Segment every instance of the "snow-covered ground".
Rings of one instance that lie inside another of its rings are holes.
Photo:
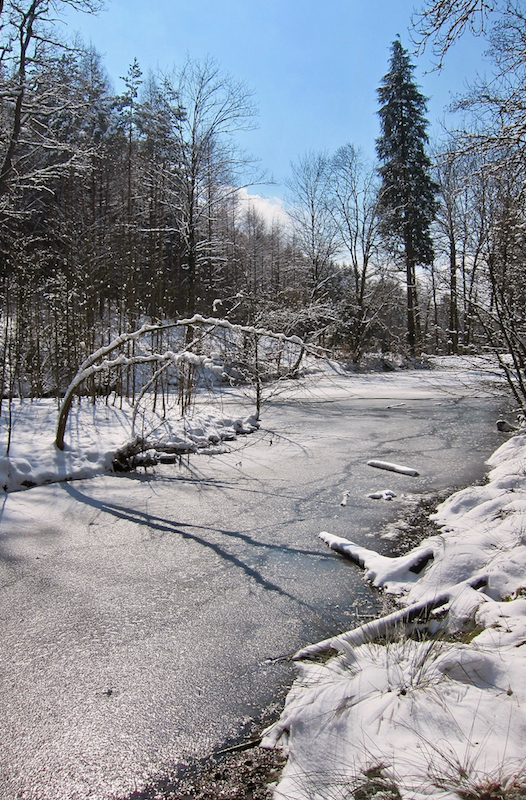
[[[299,654],[299,674],[280,719],[267,731],[264,746],[285,746],[290,758],[275,793],[276,800],[334,800],[338,798],[403,798],[409,800],[525,796],[514,791],[526,784],[526,449],[526,435],[510,437],[491,458],[489,483],[456,493],[440,507],[435,517],[442,531],[399,558],[387,558],[326,531],[319,534],[330,547],[347,554],[364,567],[366,580],[399,599],[399,610],[355,630],[306,649]],[[198,403],[193,414],[181,419],[176,407],[166,421],[150,413],[132,426],[132,408],[85,402],[71,409],[64,452],[54,446],[57,405],[50,399],[13,405],[10,453],[0,460],[0,486],[10,491],[59,480],[90,477],[111,470],[115,452],[137,434],[177,452],[202,449],[209,454],[240,434],[256,429],[249,405],[242,406],[239,395],[232,391],[222,406]],[[477,390],[480,395],[495,390],[486,386],[487,364],[441,360],[434,370],[348,376],[335,365],[311,377],[308,386],[294,380],[281,387],[288,398],[302,399],[307,391],[325,401],[349,394],[364,398],[385,398],[401,406],[408,397],[435,398],[437,383],[447,399]],[[5,448],[8,428],[4,412],[1,422],[0,445]],[[323,661],[318,656],[331,648],[339,654]],[[428,623],[418,619],[423,610],[431,613]],[[412,464],[392,464],[398,469],[412,469]],[[414,636],[406,636],[408,625]]]
[[[512,436],[490,457],[488,483],[457,492],[441,505],[434,517],[441,531],[401,557],[386,557],[325,531],[319,534],[329,547],[352,558],[364,568],[366,581],[398,599],[399,609],[361,627],[306,648],[297,654],[299,673],[279,720],[266,732],[263,747],[282,746],[290,758],[273,796],[278,800],[333,800],[347,798],[469,800],[473,798],[525,798],[526,792],[526,434]],[[332,651],[332,658],[320,657]]]
[[[72,406],[67,425],[64,451],[57,450],[54,443],[60,402],[52,399],[13,401],[10,425],[7,401],[4,401],[0,424],[0,452],[4,454],[10,437],[9,453],[0,458],[0,491],[11,491],[59,481],[88,478],[111,471],[116,452],[137,437],[144,439],[147,448],[161,452],[182,453],[199,451],[209,454],[222,451],[239,435],[253,432],[258,426],[254,417],[254,399],[252,391],[223,386],[211,392],[201,392],[193,408],[182,417],[176,397],[167,409],[159,398],[154,412],[152,398],[145,397],[138,414],[134,418],[134,407],[126,401],[99,399],[94,406],[87,397]],[[412,398],[436,398],[437,384],[445,398],[473,394],[475,386],[479,397],[494,391],[495,369],[491,362],[481,357],[468,359],[450,358],[432,359],[434,369],[353,375],[346,372],[338,362],[307,361],[307,381],[289,380],[264,387],[264,396],[271,402],[276,395],[300,401],[307,395],[328,401],[351,395],[362,398],[378,399],[384,397],[394,402]]]
[[[146,463],[151,463],[168,453],[173,455],[201,451],[208,453],[222,452],[223,443],[235,440],[238,435],[254,432],[258,426],[253,416],[240,406],[233,415],[219,406],[199,406],[181,418],[179,406],[175,405],[163,419],[162,410],[144,412],[133,426],[133,408],[128,403],[106,404],[102,399],[94,405],[87,399],[72,408],[69,417],[64,450],[57,449],[54,442],[58,411],[55,399],[13,402],[11,440],[9,455],[0,458],[0,491],[11,491],[59,481],[88,478],[111,471],[116,452],[137,437],[144,441]],[[2,415],[0,422],[0,446],[5,453],[7,438],[7,415]]]

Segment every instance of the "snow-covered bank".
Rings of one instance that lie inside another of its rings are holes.
[[[331,648],[339,653],[324,663],[303,660],[280,720],[268,730],[263,746],[283,746],[290,757],[274,796],[278,800],[332,800],[336,798],[402,798],[406,800],[477,798],[516,798],[526,796],[526,457],[526,435],[516,435],[491,456],[488,484],[459,491],[443,503],[434,516],[442,530],[406,555],[392,559],[327,533],[320,534],[329,546],[347,554],[364,567],[368,581],[399,598],[400,611],[302,651],[300,657],[312,656]],[[430,616],[426,623],[417,617],[424,611]],[[414,635],[407,637],[407,624]]]
[[[123,406],[107,404],[102,399],[93,406],[88,399],[71,409],[65,448],[62,452],[54,445],[57,416],[57,401],[44,400],[14,402],[12,410],[12,430],[9,456],[0,458],[0,491],[11,491],[66,480],[89,478],[111,471],[116,454],[133,436],[132,428],[133,408],[125,402]],[[142,416],[140,426],[136,424],[135,433],[142,438],[146,458],[154,462],[158,453],[222,452],[223,442],[235,440],[238,434],[250,433],[257,429],[258,423],[243,410],[237,415],[232,415],[218,407],[199,407],[181,417],[178,405],[165,414],[150,412]],[[8,422],[4,413],[0,421],[0,447],[5,453],[8,434]]]

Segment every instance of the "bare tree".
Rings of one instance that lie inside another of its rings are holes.
[[[291,165],[292,174],[287,184],[290,194],[291,205],[289,212],[297,238],[297,242],[303,253],[306,265],[310,299],[317,300],[323,296],[327,282],[334,273],[333,260],[338,251],[339,245],[337,227],[328,207],[329,177],[329,162],[327,154],[308,152]]]
[[[241,178],[255,163],[238,147],[234,139],[236,132],[253,129],[256,113],[252,93],[243,82],[236,81],[220,69],[216,62],[210,59],[201,62],[188,59],[181,69],[165,76],[163,82],[165,95],[170,105],[173,127],[172,132],[178,153],[178,162],[171,176],[175,200],[178,204],[180,232],[184,242],[187,291],[186,309],[192,315],[198,304],[197,291],[200,267],[211,257],[211,247],[202,247],[214,218],[214,209],[238,186]],[[254,180],[253,174],[247,182]]]
[[[438,254],[442,253],[447,258],[447,275],[445,282],[447,289],[447,318],[445,326],[447,335],[447,348],[449,353],[458,353],[460,348],[470,347],[474,342],[479,303],[484,293],[482,269],[489,227],[488,210],[488,196],[490,180],[476,155],[464,152],[462,147],[456,147],[456,139],[452,140],[437,158],[436,177],[440,192],[436,226],[435,244]]]
[[[524,409],[526,404],[526,272],[524,267],[526,256],[526,190],[523,165],[514,170],[507,169],[492,176],[488,193],[488,231],[485,252],[485,263],[490,292],[489,303],[479,309],[479,317],[486,330],[487,339],[497,353],[500,365],[517,402]]]
[[[524,407],[526,403],[526,385],[524,378],[526,363],[526,320],[524,313],[526,299],[523,292],[526,276],[524,268],[525,247],[524,240],[526,184],[524,180],[524,149],[526,98],[525,86],[526,70],[526,6],[523,0],[498,0],[491,2],[468,0],[429,0],[415,23],[421,46],[432,42],[440,63],[450,46],[468,28],[486,36],[495,69],[491,81],[478,81],[460,104],[468,115],[468,123],[458,140],[457,150],[465,155],[475,155],[478,161],[478,186],[484,189],[473,199],[485,221],[484,251],[486,274],[489,285],[487,302],[478,305],[478,318],[484,327],[489,344],[497,350],[501,366],[517,401]]]
[[[0,198],[6,194],[13,178],[19,171],[16,163],[22,129],[39,113],[42,126],[43,97],[38,95],[38,86],[30,80],[41,64],[44,56],[61,44],[54,25],[53,13],[60,13],[61,7],[67,6],[90,13],[96,12],[101,6],[99,0],[28,0],[4,0],[0,6],[0,63],[6,83],[3,108],[4,134],[0,157]],[[40,127],[39,134],[43,139],[43,131]]]
[[[504,9],[507,0],[443,0],[427,0],[418,12],[414,12],[412,20],[413,24],[413,38],[422,51],[430,43],[440,68],[447,52],[459,37],[467,30],[477,35],[484,33],[489,15],[498,9]]]
[[[338,231],[340,252],[347,259],[351,280],[346,282],[347,290],[341,300],[346,310],[346,337],[351,348],[353,362],[358,363],[361,357],[372,326],[380,309],[379,300],[379,251],[380,241],[379,222],[379,185],[377,171],[366,163],[351,143],[341,147],[329,161],[327,207]]]

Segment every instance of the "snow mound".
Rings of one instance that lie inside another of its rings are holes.
[[[369,499],[382,499],[388,501],[390,501],[396,498],[396,494],[391,490],[387,489],[385,490],[381,490],[373,492],[367,495]]]
[[[300,673],[278,723],[268,731],[262,743],[264,747],[283,746],[290,757],[274,796],[279,799],[298,800],[356,796],[426,800],[431,797],[454,800],[460,796],[481,797],[492,777],[509,780],[523,769],[526,726],[523,673],[526,658],[516,647],[506,649],[506,660],[492,650],[450,643],[406,640],[388,645],[364,644],[355,653],[351,661],[343,654],[324,664],[305,663],[300,665]],[[350,790],[373,785],[373,775],[386,794],[351,794]],[[480,794],[459,794],[454,790],[480,786]]]
[[[223,443],[235,440],[238,436],[253,433],[260,426],[254,416],[229,415],[208,406],[197,407],[182,418],[176,408],[164,418],[152,412],[142,415],[139,433],[131,438],[133,409],[124,403],[122,408],[101,402],[94,405],[87,401],[73,407],[70,414],[64,451],[57,449],[54,442],[57,417],[57,403],[51,399],[14,403],[12,410],[12,429],[9,455],[0,459],[0,491],[14,491],[59,481],[89,478],[119,468],[120,454],[126,453],[121,469],[139,466],[150,466],[160,462],[174,460],[166,456],[195,452],[224,452],[226,447]],[[7,438],[7,422],[3,416],[0,420],[0,445],[5,453]]]

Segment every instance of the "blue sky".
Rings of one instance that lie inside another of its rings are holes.
[[[374,158],[374,141],[378,133],[376,88],[388,68],[389,46],[398,33],[404,46],[411,47],[408,28],[415,0],[296,0],[112,0],[107,0],[106,9],[97,18],[75,13],[67,17],[68,25],[104,55],[104,62],[117,91],[124,90],[121,79],[136,56],[144,73],[181,64],[187,55],[196,58],[211,56],[236,79],[245,81],[252,90],[259,109],[259,129],[242,135],[242,144],[274,177],[278,185],[257,188],[266,197],[283,194],[283,185],[292,161],[307,151],[332,151],[349,141],[361,148],[366,155]],[[447,57],[445,69],[439,74],[429,72],[432,62],[427,54],[415,60],[417,81],[429,101],[430,134],[439,132],[445,106],[484,66],[482,55],[484,48],[481,40],[463,39]]]

